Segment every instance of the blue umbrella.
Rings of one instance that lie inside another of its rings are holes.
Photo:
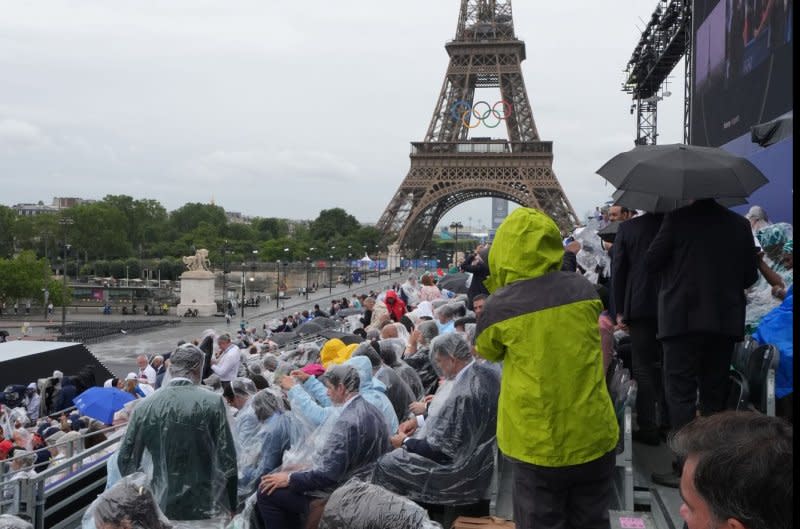
[[[73,399],[73,402],[82,414],[101,421],[106,424],[112,424],[114,413],[122,408],[129,401],[134,400],[134,396],[128,393],[112,387],[91,387]]]

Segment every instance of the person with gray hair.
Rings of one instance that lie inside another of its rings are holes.
[[[670,448],[684,461],[680,485],[680,493],[683,503],[679,509],[688,529],[701,529],[721,527],[736,529],[788,529],[793,527],[793,429],[791,424],[782,419],[753,412],[724,411],[713,415],[696,418],[681,429],[670,440]]]
[[[498,399],[500,387],[500,377],[496,371],[473,360],[469,343],[458,333],[450,333],[433,339],[430,348],[431,360],[447,381],[439,388],[430,405],[427,418],[413,417],[401,424],[397,434],[390,439],[394,450],[379,459],[373,475],[373,482],[393,492],[404,495],[415,501],[443,505],[465,505],[479,502],[485,497],[493,472]]]
[[[185,520],[209,519],[221,514],[233,514],[237,505],[237,466],[234,440],[228,423],[225,405],[221,396],[198,387],[203,371],[205,353],[194,345],[184,344],[171,354],[170,380],[158,391],[140,403],[134,411],[118,451],[118,466],[122,476],[131,474],[141,467],[143,455],[146,450],[152,456],[153,464],[152,488],[159,506],[170,519]]]
[[[223,385],[227,385],[237,376],[241,362],[241,352],[238,346],[231,341],[231,336],[227,333],[223,333],[217,339],[219,349],[216,355],[211,358],[211,370],[219,376]]]
[[[454,323],[454,319],[458,311],[457,307],[454,305],[449,303],[441,306],[434,311],[435,319],[434,321],[437,323],[439,336],[441,335],[454,332],[455,328]]]
[[[416,371],[422,382],[425,395],[431,395],[435,393],[438,387],[439,382],[439,378],[430,360],[429,353],[429,346],[432,340],[439,334],[436,321],[421,321],[411,333],[408,344],[403,355],[403,360]]]
[[[284,452],[300,441],[304,436],[304,429],[293,413],[285,408],[283,398],[270,389],[257,391],[247,403],[239,415],[240,419],[252,425],[250,429],[239,441],[237,451],[239,475],[238,491],[240,502],[245,500],[255,491],[260,477],[274,470],[281,465]]]
[[[264,476],[261,480],[257,497],[257,508],[265,527],[274,529],[303,527],[312,496],[327,495],[352,477],[364,477],[370,474],[376,460],[389,449],[387,428],[380,412],[359,394],[360,382],[359,372],[351,365],[344,364],[330,367],[322,377],[329,397],[334,406],[341,406],[341,413],[336,417],[326,441],[312,456],[313,466],[305,470],[289,472],[282,471]]]

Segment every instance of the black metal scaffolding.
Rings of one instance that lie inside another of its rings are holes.
[[[625,69],[626,78],[622,90],[632,95],[634,101],[631,111],[636,110],[637,124],[636,145],[657,144],[657,103],[661,99],[660,90],[663,84],[676,65],[682,58],[686,57],[686,76],[690,75],[691,35],[692,29],[691,18],[692,0],[659,0],[658,4],[642,34]],[[690,96],[690,83],[688,76],[685,82],[684,142],[688,141],[688,131]]]

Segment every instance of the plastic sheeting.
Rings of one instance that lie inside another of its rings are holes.
[[[415,393],[393,368],[387,365],[382,365],[375,375],[375,378],[381,381],[386,387],[386,395],[391,403],[398,420],[398,424],[404,420],[409,416],[409,405],[416,400]]]
[[[430,446],[442,452],[450,461],[438,463],[402,448],[396,449],[381,458],[376,466],[372,482],[413,500],[440,505],[461,505],[475,503],[486,498],[492,475],[496,448],[495,437],[500,378],[496,371],[486,366],[474,363],[453,380],[448,380],[440,387],[430,405],[424,426],[416,431],[412,438],[426,440]]]
[[[237,417],[237,421],[244,421],[250,426],[241,432],[242,436],[237,439],[238,495],[241,500],[255,492],[258,480],[261,476],[270,472],[282,464],[284,452],[292,446],[299,445],[311,429],[290,411],[285,410],[282,398],[268,390],[261,390],[248,402]]]
[[[293,472],[290,488],[297,492],[302,492],[314,496],[326,496],[337,487],[352,477],[364,478],[370,474],[376,460],[390,449],[388,433],[384,420],[379,411],[360,396],[356,395],[343,406],[334,406],[335,410],[318,429],[296,450],[291,450],[284,455],[284,463],[279,470]]]
[[[395,370],[402,380],[409,386],[414,396],[415,400],[421,399],[426,393],[421,379],[416,370],[400,359],[405,348],[405,343],[400,339],[394,339],[379,340],[380,354],[382,359],[385,364]]]
[[[15,516],[6,514],[2,514],[0,517],[0,529],[33,529],[32,524],[21,519]],[[93,525],[90,529],[96,529]]]
[[[597,232],[597,225],[590,223],[585,227],[579,228],[573,233],[573,237],[581,243],[581,248],[576,255],[577,263],[586,271],[584,275],[590,282],[596,284],[600,275],[608,278],[610,274],[610,260],[607,253],[603,248],[601,239]]]
[[[765,316],[753,336],[755,340],[762,344],[774,344],[780,352],[780,358],[777,369],[775,383],[775,394],[778,399],[793,393],[793,285],[788,291],[783,303]]]
[[[122,475],[130,474],[138,470],[146,452],[151,455],[153,463],[152,490],[159,505],[169,518],[181,520],[208,519],[235,509],[237,498],[237,466],[234,440],[228,422],[225,405],[220,395],[178,379],[146,399],[142,399],[133,414],[119,448],[118,465]]]
[[[442,529],[439,524],[430,520],[425,509],[408,499],[393,493],[379,486],[355,479],[351,479],[335,491],[328,500],[318,527],[324,529]]]
[[[430,395],[436,393],[439,383],[439,376],[436,371],[430,360],[428,347],[420,347],[417,352],[410,356],[404,358],[404,361],[415,370],[423,385],[425,395]]]
[[[81,525],[82,529],[96,529],[96,527],[123,527],[126,521],[132,528],[161,529],[169,529],[174,527],[161,510],[149,486],[147,477],[142,473],[134,473],[124,478],[98,496],[85,512],[82,518]]]

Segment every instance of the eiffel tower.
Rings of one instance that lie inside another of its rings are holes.
[[[526,58],[525,43],[515,37],[511,0],[461,0],[456,37],[445,46],[451,60],[424,142],[412,142],[410,170],[376,225],[394,242],[393,247],[413,251],[420,250],[428,243],[438,222],[451,209],[464,202],[483,197],[497,197],[542,210],[552,217],[563,231],[572,230],[578,219],[552,170],[552,142],[540,140],[522,75],[521,64]],[[469,138],[469,133],[482,123],[489,128],[496,128],[504,120],[509,139]],[[499,88],[502,100],[495,103],[474,101],[476,88]]]

